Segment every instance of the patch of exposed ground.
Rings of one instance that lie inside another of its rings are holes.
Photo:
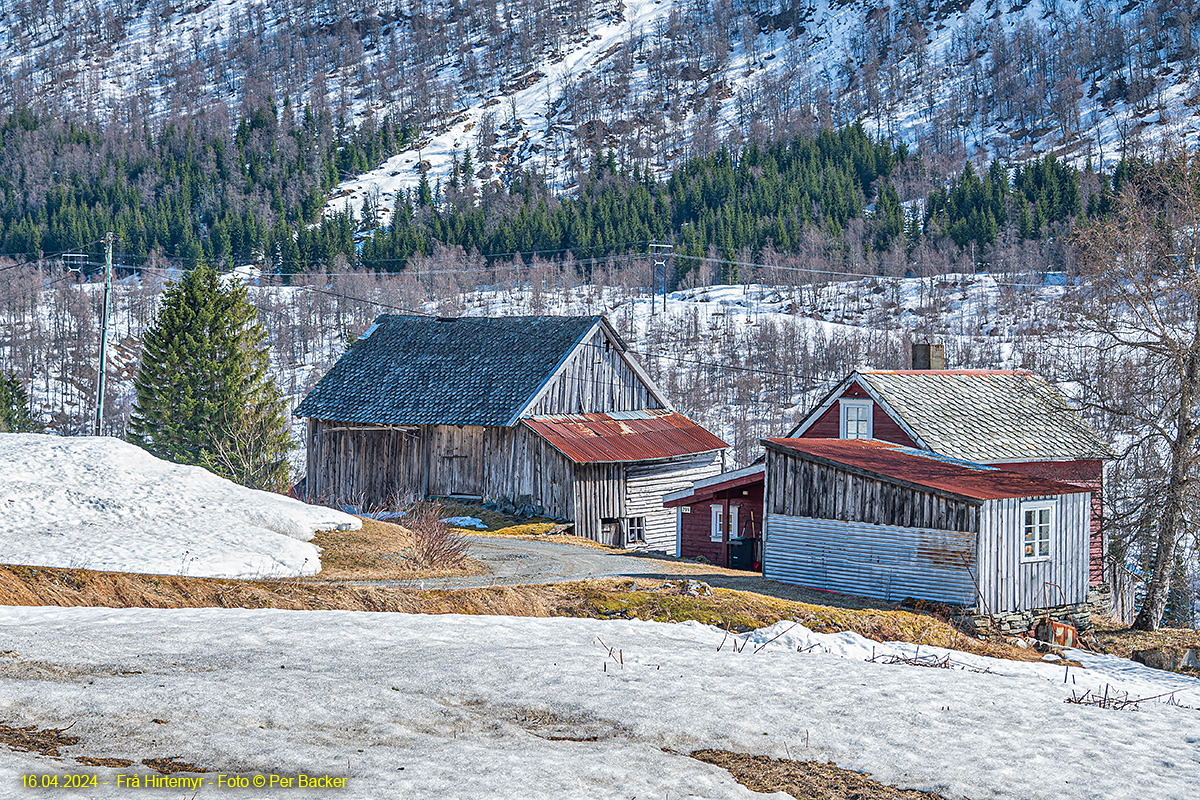
[[[209,771],[197,765],[179,760],[179,756],[167,756],[169,757],[151,758],[143,759],[141,763],[146,766],[162,774],[169,774],[177,772],[202,773]]]
[[[882,608],[843,608],[805,603],[744,591],[714,588],[711,595],[694,596],[680,589],[681,581],[641,579],[606,579],[553,584],[502,586],[456,590],[425,590],[396,587],[370,587],[299,581],[243,581],[17,566],[0,566],[0,604],[171,608],[192,607],[261,608],[308,610],[349,610],[438,614],[446,613],[543,617],[562,616],[603,619],[630,618],[668,622],[698,621],[734,631],[753,630],[783,620],[795,620],[816,631],[830,633],[850,630],[877,641],[908,641],[998,657],[1030,661],[1039,660],[1039,654],[1002,643],[974,639],[932,616]]]
[[[753,791],[764,793],[783,792],[804,800],[944,800],[943,796],[935,793],[889,786],[872,779],[869,775],[838,767],[831,762],[799,761],[744,754],[721,750],[700,750],[690,754],[693,758],[728,770],[736,781]]]
[[[1143,650],[1155,648],[1200,649],[1200,630],[1181,628],[1162,628],[1153,632],[1135,630],[1121,623],[1109,619],[1095,618],[1093,622],[1097,641],[1104,652],[1127,658],[1132,657],[1133,650]]]
[[[69,728],[55,729],[38,729],[36,725],[17,727],[0,724],[0,743],[14,750],[37,753],[45,756],[60,757],[59,749],[77,745],[80,741],[79,737],[65,734]],[[142,764],[162,774],[177,772],[187,772],[200,773],[209,771],[199,766],[179,760],[179,756],[142,759]],[[125,768],[132,766],[133,760],[124,758],[76,756],[75,761],[86,766],[98,767]]]
[[[79,742],[78,737],[66,735],[65,731],[69,728],[57,729],[39,729],[35,726],[16,727],[0,724],[0,742],[15,750],[37,753],[48,756],[59,757],[59,748],[73,746]]]
[[[303,580],[310,581],[365,580],[405,580],[477,575],[486,572],[485,566],[468,557],[456,566],[437,569],[422,568],[415,565],[409,555],[413,544],[412,535],[402,526],[388,522],[364,518],[361,529],[317,532],[312,542],[321,548],[321,572]]]

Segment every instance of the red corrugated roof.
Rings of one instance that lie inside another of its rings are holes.
[[[541,416],[524,419],[523,423],[575,463],[597,463],[654,460],[725,449],[729,445],[682,414],[666,410],[654,409],[625,412]]]
[[[991,468],[984,465],[942,457],[887,442],[869,439],[778,438],[762,440],[767,444],[880,475],[905,481],[912,484],[980,500],[1069,494],[1087,491],[1066,484]]]

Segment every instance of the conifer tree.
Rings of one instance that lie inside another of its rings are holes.
[[[129,426],[130,440],[157,456],[179,463],[202,466],[252,488],[284,490],[289,476],[289,455],[292,445],[287,429],[283,397],[269,376],[265,334],[240,280],[223,281],[210,266],[202,264],[166,288],[156,320],[145,336],[142,360],[135,383],[136,400]]]
[[[31,414],[28,395],[17,379],[11,371],[7,377],[0,376],[0,433],[39,432],[41,428]]]

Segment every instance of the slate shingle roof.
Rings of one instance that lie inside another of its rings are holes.
[[[507,426],[601,317],[525,317],[445,319],[400,315],[382,315],[318,383],[295,411],[296,416],[355,423],[418,425],[466,425]]]
[[[933,452],[974,462],[1029,461],[1072,459],[1103,459],[1113,457],[1110,448],[1044,379],[1026,371],[982,370],[937,370],[929,371],[867,371],[858,375]]]

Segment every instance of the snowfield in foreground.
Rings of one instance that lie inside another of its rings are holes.
[[[1091,669],[1001,661],[953,653],[955,661],[989,673],[866,662],[871,653],[913,653],[914,645],[878,644],[852,634],[818,635],[787,622],[724,643],[722,631],[698,624],[352,612],[198,609],[11,608],[0,622],[0,721],[10,726],[67,727],[80,741],[54,758],[0,748],[0,785],[4,796],[45,797],[44,790],[20,790],[22,774],[96,774],[97,786],[73,797],[307,797],[311,792],[220,789],[221,776],[327,775],[346,779],[346,789],[316,795],[344,798],[753,798],[723,770],[685,757],[706,746],[837,764],[871,773],[884,782],[938,791],[951,798],[1190,798],[1200,783],[1200,710],[1153,701],[1126,712],[1064,703],[1073,692],[1104,687],[1141,696],[1171,691],[1184,706],[1200,706],[1200,682],[1116,659],[1089,656]],[[120,776],[152,774],[140,761],[168,756],[206,768],[199,791],[123,789]],[[85,768],[76,757],[130,759],[128,768]]]
[[[309,542],[317,530],[360,527],[362,521],[342,512],[309,505],[280,495],[245,488],[197,467],[182,466],[158,459],[138,447],[113,438],[97,437],[64,438],[33,434],[0,434],[0,563],[211,577],[257,578],[311,575],[320,570],[319,549]]]

